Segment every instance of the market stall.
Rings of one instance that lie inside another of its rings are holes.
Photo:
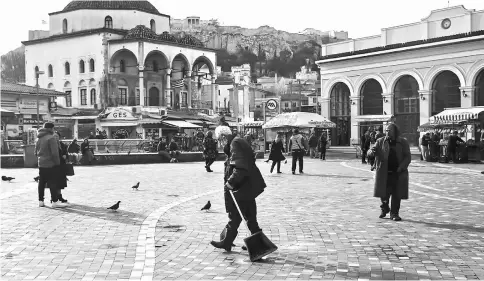
[[[445,162],[448,162],[447,151],[447,141],[448,137],[453,131],[457,131],[461,138],[465,139],[465,143],[458,146],[458,158],[460,162],[474,161],[479,162],[484,158],[484,141],[482,137],[484,129],[484,106],[475,106],[477,107],[463,108],[448,108],[436,115],[431,117],[431,123],[427,126],[434,126],[438,132],[442,133],[443,137],[439,145],[441,146],[441,152],[440,159]],[[420,129],[426,128],[425,126]]]
[[[252,145],[256,152],[257,151],[263,151],[264,143],[264,130],[261,126],[265,123],[262,121],[255,121],[253,122],[245,122],[239,123],[239,131],[241,136],[246,136],[244,135],[249,134],[253,137],[253,141]]]

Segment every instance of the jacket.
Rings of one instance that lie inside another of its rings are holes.
[[[374,190],[374,197],[378,197],[381,198],[386,196],[387,190],[388,164],[389,151],[390,151],[388,137],[384,137],[378,139],[373,147],[368,151],[368,156],[375,157],[375,166],[376,168]],[[411,157],[410,148],[408,142],[405,138],[398,137],[396,141],[396,151],[398,164],[398,168],[400,171],[398,174],[398,179],[397,194],[392,194],[392,196],[397,196],[401,199],[408,199],[409,187],[409,178],[408,167],[411,161]]]
[[[59,149],[57,141],[53,135],[53,131],[54,130],[50,129],[43,128],[38,130],[38,138],[35,145],[35,154],[38,158],[38,168],[51,168],[60,165],[59,153]]]
[[[302,135],[300,134],[295,135],[291,136],[289,143],[289,146],[291,150],[302,150],[306,149],[306,147],[304,139]]]
[[[284,146],[282,142],[273,141],[268,159],[274,161],[282,161],[286,159],[283,154],[285,151]]]
[[[313,148],[317,147],[318,143],[318,139],[316,135],[313,134],[309,139],[309,147]]]
[[[327,146],[327,142],[328,142],[326,138],[322,136],[321,136],[318,141],[318,151],[321,152],[326,150]]]
[[[171,151],[175,151],[178,150],[178,146],[176,142],[170,142],[169,146],[169,150]]]
[[[231,143],[230,148],[230,158],[228,159],[225,172],[227,181],[230,185],[234,187],[234,195],[237,200],[246,201],[252,200],[258,197],[264,190],[266,184],[261,173],[256,164],[253,156],[253,152],[247,141],[237,136]]]
[[[80,146],[76,143],[71,142],[73,143],[69,144],[67,151],[69,153],[80,153]]]

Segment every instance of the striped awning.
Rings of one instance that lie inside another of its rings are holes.
[[[246,127],[262,127],[262,126],[264,123],[264,121],[255,121],[253,122],[244,122],[240,123],[241,126]]]
[[[478,107],[464,108],[448,108],[438,114],[433,116],[432,123],[456,123],[466,121],[479,119],[479,115],[484,111],[484,106],[476,106]]]

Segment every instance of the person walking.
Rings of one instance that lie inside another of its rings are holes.
[[[258,226],[257,215],[257,209],[256,198],[264,191],[266,184],[262,175],[255,162],[252,149],[247,141],[243,138],[232,135],[226,135],[227,143],[224,147],[224,153],[228,156],[225,163],[224,184],[224,191],[225,207],[228,214],[229,221],[222,232],[220,241],[210,241],[211,245],[217,248],[223,249],[230,253],[234,241],[238,233],[238,229],[242,220],[240,215],[230,194],[231,190],[243,215],[247,221],[248,227],[252,235],[262,230]]]
[[[448,140],[447,155],[448,159],[453,161],[454,164],[459,162],[458,161],[457,150],[458,142],[463,143],[464,143],[464,139],[463,141],[458,135],[458,133],[457,131],[453,131],[453,134],[449,136]]]
[[[327,143],[327,137],[326,133],[323,133],[319,139],[318,142],[318,150],[320,154],[320,160],[325,160],[326,155]]]
[[[218,141],[213,138],[213,133],[212,131],[208,131],[205,137],[203,142],[204,150],[203,154],[205,158],[205,164],[206,162],[205,168],[207,172],[213,172],[210,168],[210,167],[214,162],[216,159],[218,153],[217,152],[217,142]]]
[[[430,135],[429,133],[425,133],[422,137],[421,144],[421,149],[422,157],[424,161],[428,161],[427,160],[429,156],[429,150],[428,148],[430,140]]]
[[[314,130],[311,134],[311,135],[308,142],[309,146],[310,156],[310,158],[316,158],[318,143],[318,139],[314,132]]]
[[[390,211],[390,219],[396,221],[400,221],[399,211],[402,199],[408,199],[409,187],[409,178],[408,167],[411,162],[411,157],[410,148],[407,140],[400,136],[400,132],[399,128],[396,124],[392,123],[386,129],[387,136],[383,138],[378,139],[375,145],[369,150],[369,154],[375,157],[376,172],[375,176],[374,197],[379,197],[381,201],[381,213],[379,217],[384,218]],[[390,196],[391,198],[391,209],[389,205]]]
[[[45,192],[44,189],[46,186],[50,189],[52,205],[53,208],[62,208],[67,207],[67,205],[59,201],[59,190],[57,183],[56,167],[60,166],[59,146],[54,136],[54,124],[50,122],[46,122],[42,128],[38,130],[37,139],[35,146],[35,154],[38,158],[39,176],[38,191],[39,207],[44,207],[44,196]]]
[[[291,152],[292,156],[292,174],[295,174],[297,161],[298,163],[299,161],[299,173],[303,175],[303,159],[305,152],[305,143],[303,138],[298,129],[294,129],[294,130],[289,142],[289,148]]]
[[[272,163],[270,171],[272,173],[274,169],[274,168],[277,164],[277,172],[278,174],[283,173],[280,171],[281,161],[282,161],[286,159],[283,154],[285,151],[284,146],[282,140],[282,136],[278,134],[275,140],[272,142],[271,149],[268,160],[272,160]]]

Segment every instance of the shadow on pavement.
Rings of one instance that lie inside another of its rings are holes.
[[[122,210],[123,209],[118,209],[117,211],[113,211],[103,207],[95,207],[77,204],[70,204],[69,208],[60,208],[56,210],[68,213],[72,213],[85,216],[97,218],[126,224],[141,225],[146,216],[141,216],[140,214]]]
[[[418,221],[409,219],[405,219],[406,222],[410,222],[414,223],[423,224],[429,227],[442,228],[446,229],[459,230],[463,230],[467,231],[474,232],[484,233],[484,228],[477,228],[472,226],[466,225],[453,224],[445,223],[434,223],[422,221]]]
[[[362,179],[371,179],[374,177],[370,176],[366,177],[362,176],[358,176],[340,175],[334,175],[316,174],[309,174],[305,173],[301,175],[301,174],[296,173],[296,175],[306,176],[313,177],[331,178],[345,178]]]

